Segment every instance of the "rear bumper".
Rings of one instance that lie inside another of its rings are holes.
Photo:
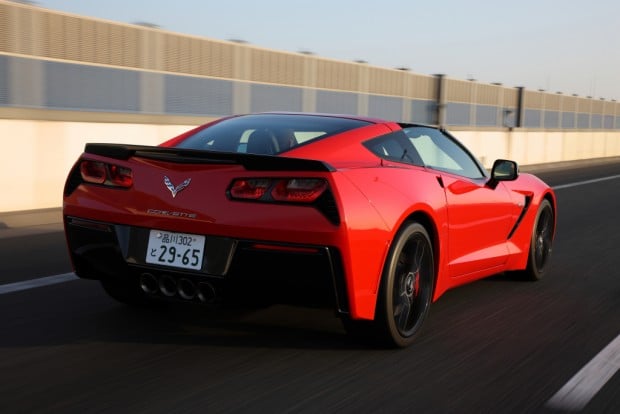
[[[68,247],[75,271],[79,277],[88,279],[127,278],[128,282],[140,285],[141,278],[146,275],[160,281],[164,280],[178,284],[190,282],[196,286],[206,282],[213,287],[216,301],[235,304],[262,304],[279,303],[304,306],[332,307],[341,313],[348,313],[349,309],[343,268],[340,253],[334,246],[303,245],[295,243],[237,239],[207,235],[202,267],[197,271],[150,264],[145,261],[150,229],[139,227],[88,220],[65,215],[64,221]],[[149,294],[163,299],[176,300],[188,299],[187,295],[165,293],[149,288]],[[188,300],[199,300],[197,295]]]

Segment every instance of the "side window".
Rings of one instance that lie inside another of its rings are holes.
[[[454,141],[451,137],[447,136],[437,129],[426,127],[409,127],[404,130],[409,139],[410,143],[415,147],[425,166],[474,179],[480,178],[484,178],[485,174],[473,157],[458,143]]]
[[[422,166],[423,166],[423,162],[419,155],[407,136],[403,131],[397,131],[371,140],[364,143],[364,146],[379,157],[387,160]]]

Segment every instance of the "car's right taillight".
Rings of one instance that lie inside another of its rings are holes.
[[[327,187],[327,183],[324,179],[318,178],[295,178],[291,179],[279,180],[274,186],[271,192],[273,199],[278,201],[298,203],[311,203],[317,200],[325,190]]]
[[[234,180],[231,184],[228,191],[230,198],[240,200],[247,200],[269,202],[301,203],[306,204],[315,202],[325,191],[328,187],[327,181],[322,178],[240,178]]]
[[[233,180],[228,188],[227,193],[228,198],[232,200],[277,204],[292,204],[303,205],[315,208],[325,215],[329,221],[336,225],[340,224],[340,218],[334,197],[327,180],[320,177],[258,177],[256,178],[238,178]]]

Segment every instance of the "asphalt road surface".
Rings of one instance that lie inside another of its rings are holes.
[[[96,281],[76,280],[6,293],[1,289],[23,281],[72,272],[60,230],[18,235],[0,229],[0,413],[35,412],[103,412],[160,413],[183,412],[313,413],[516,412],[559,412],[571,410],[594,413],[620,413],[620,350],[612,345],[620,333],[620,163],[602,165],[549,171],[538,174],[557,189],[559,205],[557,234],[550,272],[540,282],[522,282],[501,274],[448,292],[433,305],[422,334],[411,348],[397,350],[373,349],[349,339],[332,311],[301,309],[279,306],[256,311],[212,310],[196,306],[169,306],[162,309],[132,309],[109,299]],[[576,392],[569,387],[565,406],[549,403],[585,366],[587,375],[577,381],[592,394],[581,403],[569,402]]]

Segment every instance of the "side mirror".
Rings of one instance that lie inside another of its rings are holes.
[[[494,162],[491,172],[491,177],[488,183],[487,183],[491,188],[495,188],[500,181],[512,181],[518,179],[518,166],[516,162],[508,160],[499,159]]]

